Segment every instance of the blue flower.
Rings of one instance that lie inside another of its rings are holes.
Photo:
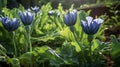
[[[12,20],[7,17],[3,17],[2,16],[1,21],[5,29],[9,31],[13,31],[17,29],[19,26],[19,20],[15,18],[12,19]]]
[[[0,21],[2,21],[2,18],[0,18]]]
[[[91,18],[93,17],[88,16],[87,18],[86,16],[86,21],[82,20],[81,21],[81,25],[85,33],[87,33],[89,35],[94,35],[98,30],[100,26],[103,21],[103,20],[99,18],[95,19]]]
[[[49,17],[50,16],[53,16],[55,13],[56,12],[52,10],[48,12]]]
[[[39,7],[35,6],[36,7],[31,7],[31,10],[36,13],[39,12],[40,8],[39,10]]]
[[[27,12],[20,12],[20,18],[23,23],[25,26],[28,25],[29,25],[33,22],[34,14],[30,12],[26,11]]]
[[[68,14],[64,16],[64,23],[69,26],[73,26],[76,22],[77,18],[77,12],[78,11],[74,10],[73,11],[68,13]]]

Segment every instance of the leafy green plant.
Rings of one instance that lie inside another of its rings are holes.
[[[0,14],[2,14],[2,10],[4,6],[5,8],[7,4],[7,0],[0,0]]]
[[[72,5],[71,8],[65,11],[64,10],[60,3],[57,9],[52,9],[51,4],[49,3],[47,4],[42,6],[39,12],[38,13],[34,13],[35,16],[33,17],[35,18],[33,22],[30,26],[31,26],[31,32],[30,30],[29,35],[31,37],[29,40],[31,43],[32,50],[27,50],[26,52],[26,35],[27,36],[25,28],[23,24],[20,20],[19,11],[27,11],[23,8],[25,7],[20,6],[19,8],[12,9],[12,10],[5,8],[2,11],[4,12],[4,16],[7,16],[11,18],[11,19],[15,17],[19,19],[20,23],[20,27],[16,30],[15,31],[15,39],[17,56],[14,56],[14,48],[12,42],[13,39],[11,37],[8,31],[6,31],[1,23],[0,24],[1,29],[0,32],[0,61],[4,61],[5,62],[11,67],[106,67],[104,66],[108,64],[107,58],[106,60],[107,55],[110,55],[116,63],[115,62],[115,66],[119,66],[119,60],[116,60],[120,57],[119,54],[120,53],[119,46],[119,41],[113,34],[111,37],[111,41],[109,42],[104,42],[99,39],[99,36],[103,35],[105,28],[104,24],[103,26],[102,24],[100,30],[99,27],[98,28],[96,26],[100,26],[96,24],[98,21],[97,20],[95,26],[94,26],[97,31],[91,30],[90,29],[95,29],[93,28],[89,26],[93,26],[94,20],[91,21],[91,25],[86,25],[90,28],[86,28],[87,31],[85,31],[85,26],[81,26],[82,24],[81,20],[83,20],[87,23],[88,22],[86,18],[90,13],[90,11],[86,12],[82,10],[80,11],[74,11],[74,7]],[[53,15],[50,15],[48,14],[50,10],[54,11]],[[95,32],[93,33],[91,35],[91,32]],[[30,49],[30,47],[27,48],[28,49]],[[28,11],[32,12],[31,10]],[[65,21],[68,20],[69,22]],[[67,18],[67,19],[65,18],[66,16]],[[66,22],[66,26],[65,24]],[[2,59],[1,57],[2,55]]]

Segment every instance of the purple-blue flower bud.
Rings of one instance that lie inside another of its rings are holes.
[[[4,27],[7,31],[12,31],[16,30],[19,26],[19,24],[20,24],[18,19],[14,18],[12,20],[7,17],[3,17],[2,16],[1,21]]]
[[[35,7],[31,7],[31,10],[36,13],[40,11],[40,8],[36,6]]]
[[[25,26],[28,25],[29,25],[33,22],[34,16],[34,14],[30,12],[26,11],[27,12],[20,12],[20,18],[22,22]]]
[[[77,18],[77,12],[78,11],[74,10],[73,11],[68,13],[68,14],[64,16],[64,23],[69,26],[73,26],[76,22]]]
[[[48,14],[49,16],[53,16],[55,13],[55,11],[53,10],[49,11]]]

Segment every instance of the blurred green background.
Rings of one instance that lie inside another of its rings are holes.
[[[120,0],[0,0],[0,4],[1,2],[3,4],[7,1],[7,7],[10,8],[18,7],[20,3],[21,4],[26,8],[28,8],[32,6],[37,6],[35,5],[41,6],[48,3],[49,2],[51,2],[53,8],[57,8],[58,4],[61,3],[64,8],[65,9],[70,8],[71,4],[74,4],[74,7],[77,8],[84,4],[93,4],[98,3],[96,4],[100,3],[99,4],[108,2],[107,3],[109,2],[107,1],[114,1],[112,2],[110,3],[112,3],[115,1],[119,1]],[[4,3],[2,2],[4,1]]]
[[[26,65],[27,65],[25,62],[28,62],[28,65],[31,64],[43,65],[45,67],[44,64],[47,65],[50,61],[51,65],[68,65],[68,64],[72,65],[77,64],[80,62],[81,64],[81,59],[80,53],[78,54],[80,51],[79,44],[78,46],[74,40],[74,38],[70,32],[69,28],[64,25],[63,18],[63,12],[67,12],[67,9],[69,12],[69,9],[77,9],[79,14],[78,17],[77,24],[75,25],[76,29],[77,37],[78,35],[78,40],[86,46],[88,44],[87,39],[87,35],[82,33],[82,29],[79,24],[82,17],[88,16],[90,13],[90,16],[95,17],[93,18],[99,17],[103,19],[104,19],[104,23],[101,28],[99,34],[98,32],[95,36],[97,40],[94,40],[93,46],[94,52],[102,52],[100,51],[107,53],[106,51],[107,48],[110,52],[109,48],[113,48],[113,50],[111,53],[113,59],[116,63],[115,64],[116,66],[114,67],[120,66],[120,60],[117,59],[120,58],[120,49],[119,51],[120,45],[120,18],[120,0],[0,0],[0,17],[6,15],[12,18],[14,17],[19,18],[19,16],[18,12],[29,8],[35,6],[39,6],[40,8],[40,13],[37,14],[34,22],[37,22],[36,26],[33,26],[32,39],[31,38],[34,50],[32,54],[33,56],[32,58],[31,53],[27,52],[25,54],[24,49],[25,40],[24,35],[24,30],[23,25],[16,31],[17,33],[16,37],[18,52],[20,57],[16,59],[19,59],[21,64]],[[0,44],[1,44],[7,49],[6,53],[10,58],[13,54],[13,49],[10,43],[11,41],[11,39],[9,34],[3,27],[1,23],[0,25]],[[60,12],[61,14],[59,17],[55,15],[53,16],[48,16],[48,12],[51,10],[55,10],[56,12]],[[88,50],[86,48],[86,54],[88,54]],[[14,60],[13,59],[15,58],[11,58],[13,63]],[[85,10],[85,12],[84,12],[79,10]],[[97,56],[98,57],[97,55],[94,55],[93,58]],[[64,59],[62,60],[61,61],[61,56]],[[45,62],[49,60],[51,60],[47,63]],[[105,50],[104,47],[107,47]],[[48,48],[48,45],[49,46],[51,47]],[[5,66],[3,67],[7,67],[9,66]],[[104,49],[105,51],[101,50]],[[61,4],[61,5],[59,4],[60,2]],[[73,3],[74,5],[74,6],[72,5]],[[55,24],[53,23],[54,21],[55,23]],[[112,36],[109,35],[113,34],[112,35]],[[44,45],[47,45],[47,48],[46,46]],[[72,50],[71,51],[71,52],[68,51]],[[8,8],[3,8],[6,7]],[[58,25],[59,27],[56,26]],[[60,54],[60,59],[59,57]],[[40,67],[42,66],[37,66]],[[77,66],[72,66],[75,67]],[[24,5],[24,9],[23,7]],[[118,37],[118,41],[117,39]],[[72,61],[71,59],[72,57]],[[67,60],[67,64],[66,62]]]

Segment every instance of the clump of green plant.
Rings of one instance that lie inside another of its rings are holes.
[[[50,3],[47,4],[42,6],[41,9],[36,8],[36,10],[28,10],[30,11],[25,10],[21,5],[21,7],[10,10],[6,8],[3,9],[4,16],[1,16],[1,26],[0,26],[2,30],[0,31],[1,35],[0,36],[2,40],[0,40],[0,56],[3,60],[0,59],[0,61],[2,61],[6,62],[10,67],[51,67],[61,67],[66,66],[77,67],[81,66],[82,67],[97,67],[95,66],[103,67],[109,63],[108,59],[106,59],[106,54],[110,55],[113,59],[112,60],[117,63],[114,65],[117,66],[119,62],[115,59],[119,59],[119,46],[120,48],[119,42],[115,36],[113,34],[111,37],[112,42],[104,42],[95,37],[100,36],[104,29],[99,27],[103,26],[104,21],[100,18],[94,18],[89,16],[89,12],[81,11],[83,10],[79,11],[75,10],[72,6],[69,10],[64,11],[62,6],[59,3],[58,9],[53,10],[50,4]],[[6,39],[8,38],[9,40]]]

